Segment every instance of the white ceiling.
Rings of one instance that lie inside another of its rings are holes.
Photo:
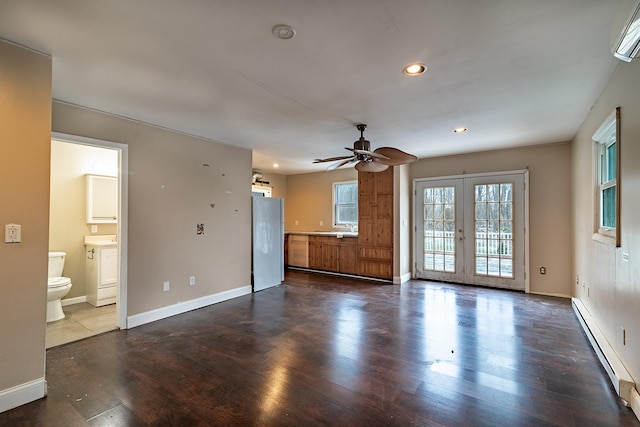
[[[345,155],[359,135],[354,124],[368,123],[365,135],[373,147],[393,146],[421,157],[426,157],[571,140],[619,62],[610,53],[612,24],[619,0],[134,0],[1,0],[0,5],[0,37],[46,52],[53,56],[53,98],[253,150],[255,169],[271,172],[276,161],[282,174],[321,170],[326,166],[311,164],[313,158]],[[290,24],[298,33],[292,40],[278,40],[270,32],[276,24]],[[401,72],[404,66],[415,60],[430,67],[422,77],[407,77]],[[462,126],[470,129],[465,135],[454,135],[451,129]]]

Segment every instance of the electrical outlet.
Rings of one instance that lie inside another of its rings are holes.
[[[546,273],[546,267],[542,266],[539,270],[541,275],[545,275]]]
[[[5,243],[21,243],[21,225],[17,224],[5,224]]]
[[[163,291],[165,291],[165,292],[170,290],[170,283],[169,281],[165,281],[163,284]]]
[[[98,231],[98,225],[91,225],[91,233],[97,233]]]
[[[576,285],[579,285],[579,281],[580,283],[579,279],[579,275],[576,275]]]
[[[189,284],[190,286],[194,286],[196,283],[195,276],[190,276],[189,279]]]
[[[295,224],[296,226],[299,225],[299,221],[297,220],[295,220]]]
[[[323,221],[322,220],[319,222],[320,226],[323,226]]]

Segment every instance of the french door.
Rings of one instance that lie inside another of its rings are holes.
[[[520,290],[525,290],[525,202],[524,173],[511,173],[507,174],[484,175],[416,181],[415,209],[416,227],[415,243],[416,277],[420,278]]]

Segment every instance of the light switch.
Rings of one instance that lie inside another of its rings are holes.
[[[5,243],[17,243],[21,242],[21,225],[17,224],[5,224]]]

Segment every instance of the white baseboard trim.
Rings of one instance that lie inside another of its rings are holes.
[[[409,271],[409,273],[406,273],[400,276],[394,276],[393,279],[393,283],[399,285],[411,280],[412,275]]]
[[[635,382],[616,353],[607,340],[582,302],[576,298],[572,298],[572,305],[578,319],[600,361],[610,378],[615,389],[619,396],[627,402],[632,408],[636,416],[640,418],[640,400],[635,386]]]
[[[44,397],[47,391],[47,385],[44,378],[40,378],[5,390],[0,391],[0,413],[28,403]]]
[[[66,306],[80,303],[84,303],[88,301],[86,296],[87,295],[83,296],[71,298],[61,300],[61,304],[62,306]]]
[[[636,388],[635,388],[631,390],[631,400],[629,401],[628,402],[632,410],[638,419],[639,421],[640,419],[640,395],[637,390]]]
[[[166,318],[204,307],[244,295],[251,294],[253,288],[249,285],[213,294],[153,310],[133,315],[127,317],[127,328],[133,328],[148,323]]]

